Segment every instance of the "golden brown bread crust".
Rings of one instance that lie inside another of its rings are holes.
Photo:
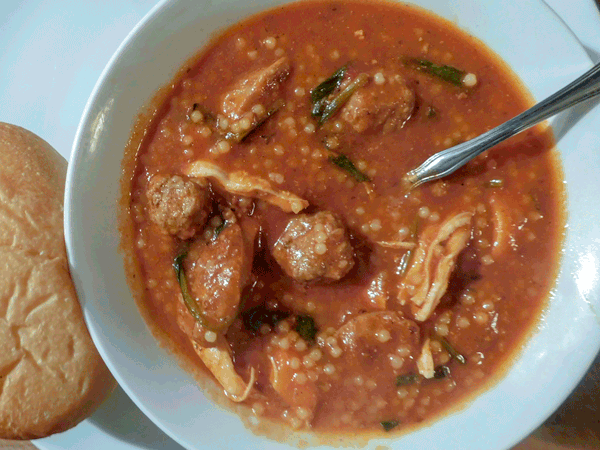
[[[114,388],[115,382],[97,352],[86,328],[69,271],[63,235],[63,198],[67,163],[50,145],[35,135],[19,127],[0,123],[0,350],[0,439],[29,439],[42,437],[69,429],[91,414]]]

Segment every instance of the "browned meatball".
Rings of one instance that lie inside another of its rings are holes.
[[[170,176],[160,174],[152,177],[149,182],[147,191],[148,207],[148,213],[151,220],[162,228],[165,233],[176,235],[184,240],[195,235],[195,230],[206,222],[208,215],[209,194],[206,188],[193,181],[177,175]]]
[[[348,273],[354,264],[353,251],[344,227],[339,219],[332,212],[321,212],[311,215],[301,214],[290,220],[286,228],[274,246],[273,255],[285,272],[290,276],[299,281],[308,281],[320,278],[339,280]]]
[[[377,372],[386,373],[393,369],[398,373],[415,368],[407,362],[417,357],[420,351],[420,330],[418,325],[411,320],[404,318],[400,313],[392,311],[382,311],[359,315],[350,320],[337,330],[334,336],[340,346],[344,356],[348,361],[364,369],[368,368]],[[401,359],[405,360],[407,364],[400,364]],[[390,364],[397,361],[396,367]]]
[[[415,103],[415,95],[412,89],[408,87],[404,78],[396,74],[383,72],[379,72],[372,76],[367,85],[358,89],[341,110],[341,118],[351,125],[355,132],[377,131],[381,130],[385,133],[394,131],[402,127],[412,114]]]

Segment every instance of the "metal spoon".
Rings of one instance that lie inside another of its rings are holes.
[[[413,187],[444,177],[452,173],[486,150],[499,143],[570,107],[592,98],[600,94],[600,64],[596,64],[593,68],[564,88],[529,109],[495,128],[471,140],[436,153],[427,159],[423,164],[407,173],[406,177]]]

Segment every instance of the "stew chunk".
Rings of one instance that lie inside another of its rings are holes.
[[[171,176],[159,174],[152,177],[149,182],[147,190],[148,212],[150,219],[162,229],[165,233],[175,235],[183,239],[191,238],[195,233],[196,228],[204,225],[208,216],[209,195],[207,189],[195,182],[177,175]]]
[[[346,323],[336,332],[335,336],[343,350],[345,357],[363,371],[371,371],[385,373],[392,369],[405,371],[411,369],[407,361],[418,354],[419,350],[420,331],[419,327],[414,321],[404,318],[400,313],[389,311],[382,311],[359,315]],[[389,363],[395,360],[393,356],[400,357],[399,361],[405,360],[407,364],[399,363],[395,367]]]
[[[223,111],[228,118],[236,120],[251,113],[256,121],[262,120],[278,99],[281,99],[281,90],[283,83],[287,78],[290,72],[290,61],[285,57],[279,59],[270,65],[254,71],[237,80],[223,98]]]
[[[385,133],[392,132],[402,127],[412,114],[415,103],[415,95],[402,76],[388,72],[376,72],[370,79],[369,83],[355,92],[341,111],[341,117],[358,133],[382,130]]]
[[[201,238],[194,241],[184,262],[184,269],[189,285],[190,293],[202,312],[208,329],[217,330],[226,328],[237,315],[240,302],[242,289],[247,283],[250,277],[253,253],[253,240],[245,239],[242,229],[238,223],[227,223],[217,238],[209,240]]]
[[[295,408],[302,408],[303,417],[308,418],[312,417],[318,401],[318,391],[316,383],[306,378],[302,372],[292,367],[291,362],[294,358],[301,358],[302,356],[296,351],[291,349],[283,350],[280,348],[276,348],[269,357],[271,367],[269,377],[271,383],[274,389],[285,403]]]
[[[324,211],[312,215],[302,214],[290,220],[287,226],[275,245],[273,252],[274,257],[288,275],[299,281],[308,281],[321,278],[332,280],[338,280],[347,274],[354,265],[353,252],[346,230],[339,219],[332,212]]]

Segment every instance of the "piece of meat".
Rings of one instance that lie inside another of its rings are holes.
[[[177,322],[182,331],[187,335],[196,353],[223,388],[228,398],[235,402],[244,401],[249,395],[256,379],[255,369],[251,367],[247,383],[235,370],[231,348],[225,336],[227,329],[238,313],[242,290],[249,281],[257,228],[251,219],[246,219],[240,224],[230,211],[223,214],[228,217],[228,221],[216,238],[208,240],[203,237],[194,240],[183,262],[183,266],[189,294],[196,303],[201,314],[202,321],[196,320],[184,304],[180,302],[177,309]]]
[[[196,182],[178,175],[170,175],[159,174],[153,176],[149,181],[146,195],[148,200],[148,213],[150,220],[159,226],[165,233],[175,235],[183,239],[187,239],[193,236],[198,228],[202,227],[207,222],[210,199],[208,189]]]
[[[464,212],[451,217],[440,225],[433,226],[426,229],[419,238],[418,246],[414,253],[412,263],[405,276],[398,296],[401,304],[405,304],[407,297],[412,303],[412,311],[416,320],[425,321],[433,312],[439,303],[447,288],[450,276],[454,268],[456,260],[459,254],[466,246],[471,236],[471,229],[472,213]]]
[[[404,318],[400,313],[392,311],[381,311],[362,314],[353,318],[338,329],[335,335],[342,350],[342,356],[358,366],[359,370],[374,373],[390,373],[395,369],[391,364],[390,356],[395,356],[404,360],[416,358],[419,353],[420,330],[418,325],[411,320]],[[411,368],[411,364],[402,364],[394,370],[406,371]]]
[[[274,246],[273,255],[278,263],[289,276],[300,281],[308,281],[318,279],[338,280],[347,274],[354,265],[353,250],[345,229],[339,218],[329,211],[324,211],[311,215],[305,214],[299,215],[291,219]]]
[[[234,402],[242,402],[248,397],[255,382],[256,378],[255,368],[250,368],[249,380],[246,383],[241,376],[235,370],[231,350],[228,343],[223,336],[219,336],[216,345],[209,347],[205,347],[198,341],[192,341],[193,348],[205,365],[221,385],[226,395]]]
[[[290,63],[288,57],[282,57],[270,65],[254,71],[237,80],[223,97],[222,109],[225,116],[231,121],[236,121],[244,117],[249,118],[253,124],[262,121],[273,107],[282,97],[281,90],[284,82],[290,74]]]
[[[430,342],[430,338],[426,338],[424,343],[420,354],[417,360],[417,365],[419,372],[424,378],[429,379],[434,377],[435,368],[433,356],[431,350]]]
[[[294,408],[302,408],[301,416],[310,421],[314,414],[318,399],[318,390],[315,382],[307,378],[305,371],[292,368],[291,362],[294,357],[302,360],[302,355],[293,349],[284,350],[277,347],[268,355],[271,365],[269,375],[269,379],[273,388],[279,395],[285,403]]]
[[[386,133],[394,131],[402,127],[412,114],[415,103],[415,93],[407,84],[404,78],[399,75],[386,72],[382,72],[370,77],[369,83],[355,92],[341,110],[341,118],[350,125],[357,133],[382,131]],[[383,77],[383,85],[375,82]]]
[[[230,346],[223,332],[218,334],[206,329],[191,315],[181,301],[177,308],[177,324],[190,341],[195,352],[223,389],[228,398],[235,402],[241,402],[248,397],[256,379],[256,370],[250,367],[248,383],[235,370]]]
[[[183,265],[191,297],[195,300],[206,322],[205,326],[209,329],[219,331],[227,327],[231,323],[238,313],[242,290],[249,281],[253,257],[254,236],[244,237],[240,224],[227,222],[224,228],[216,238],[207,240],[203,238],[197,239],[193,242],[185,259]]]
[[[278,207],[284,211],[298,213],[309,205],[308,201],[301,198],[290,192],[273,188],[270,182],[257,176],[251,175],[244,171],[227,172],[217,165],[208,161],[198,160],[187,166],[185,173],[189,176],[199,180],[203,180],[209,178],[218,184],[222,189],[231,194],[261,199],[268,203]]]

